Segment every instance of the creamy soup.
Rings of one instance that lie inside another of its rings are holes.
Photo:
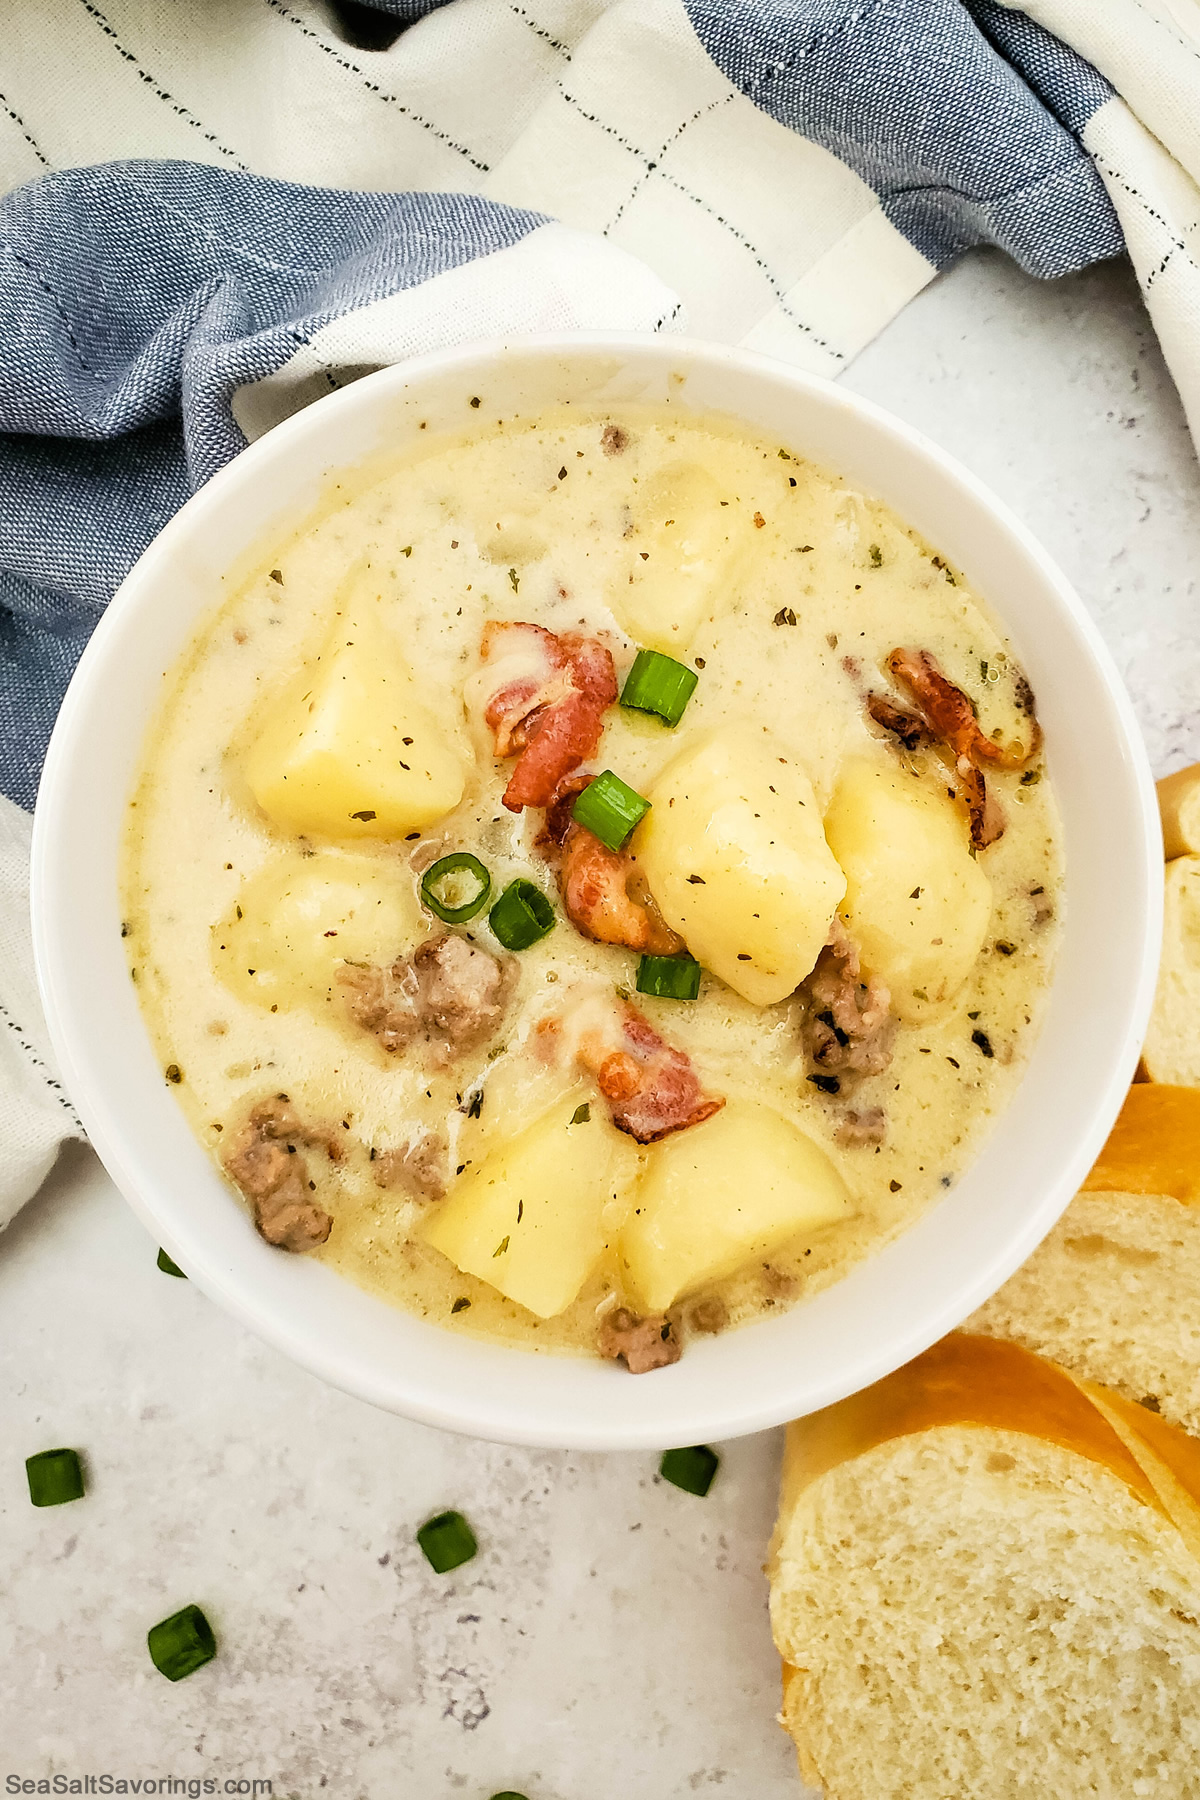
[[[613,1356],[639,1372],[674,1360],[691,1336],[735,1325],[823,1288],[902,1231],[959,1177],[1021,1077],[1051,973],[1061,899],[1059,829],[1031,693],[999,628],[960,575],[889,510],[773,442],[665,407],[498,420],[472,400],[464,436],[436,438],[335,488],[315,515],[236,578],[170,678],[128,816],[123,903],[131,972],[164,1067],[195,1129],[279,1252],[317,1255],[357,1284],[448,1327],[534,1348]]]

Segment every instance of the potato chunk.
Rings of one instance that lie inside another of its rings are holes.
[[[581,1085],[518,1136],[490,1152],[479,1167],[462,1178],[419,1234],[463,1271],[481,1279],[541,1318],[550,1318],[568,1308],[606,1248],[609,1220],[635,1177],[639,1159],[635,1147],[610,1124],[592,1099],[589,1116],[575,1122],[590,1093]]]
[[[630,635],[640,643],[678,657],[686,649],[701,621],[721,604],[737,556],[749,535],[732,503],[732,498],[700,464],[677,462],[660,469],[640,486],[634,508],[632,544],[635,553],[627,571],[632,579],[617,584],[612,607]]]
[[[288,832],[337,838],[390,837],[426,826],[452,810],[462,797],[467,773],[466,754],[422,703],[415,678],[388,634],[365,605],[342,613],[320,656],[297,675],[267,709],[265,720],[245,760],[245,777],[255,799],[269,818]]]
[[[683,937],[696,959],[754,1005],[766,1006],[787,997],[813,968],[847,884],[825,840],[820,812],[809,778],[790,749],[761,728],[747,723],[725,727],[693,744],[658,777],[648,794],[653,806],[633,839],[633,851],[666,922]]]
[[[342,961],[390,963],[420,941],[426,929],[409,875],[398,866],[392,870],[371,857],[327,849],[305,858],[296,851],[275,856],[245,882],[230,915],[213,927],[213,960],[220,979],[241,997],[265,1008],[323,1007],[331,1002],[336,971]]]
[[[847,1187],[824,1151],[786,1117],[758,1103],[731,1100],[722,1112],[702,1124],[676,1134],[649,1150],[647,1171],[635,1193],[634,1206],[618,1242],[624,1274],[639,1305],[653,1313],[665,1311],[678,1298],[731,1275],[752,1258],[769,1256],[787,1242],[845,1219],[853,1205]]]
[[[867,970],[890,986],[893,1009],[901,1019],[918,1019],[949,1000],[964,981],[982,947],[991,917],[992,893],[988,878],[970,854],[965,820],[949,796],[894,764],[855,758],[844,765],[824,824],[830,848],[846,875],[847,887],[841,913]]]
[[[1200,1084],[1200,855],[1186,855],[1169,862],[1166,872],[1163,948],[1155,1001],[1145,1041],[1143,1059],[1151,1081],[1188,1086]]]

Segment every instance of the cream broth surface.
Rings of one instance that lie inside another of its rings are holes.
[[[314,1195],[335,1220],[328,1242],[314,1252],[358,1284],[453,1329],[557,1351],[594,1352],[597,1310],[620,1285],[615,1252],[609,1251],[567,1311],[543,1321],[413,1237],[430,1204],[377,1181],[381,1158],[430,1129],[446,1134],[452,1180],[578,1085],[601,1129],[609,1129],[594,1088],[535,1054],[538,1027],[580,986],[633,993],[637,954],[584,939],[566,919],[519,957],[505,1024],[496,1041],[441,1069],[417,1052],[389,1055],[349,1021],[336,988],[271,1002],[228,947],[244,896],[285,882],[317,853],[354,882],[365,870],[393,893],[355,950],[385,960],[444,930],[418,901],[420,871],[449,850],[470,849],[489,867],[496,892],[517,875],[556,891],[536,844],[541,812],[508,813],[499,802],[512,764],[497,762],[470,698],[487,620],[519,620],[603,637],[622,677],[634,655],[661,544],[654,524],[680,483],[720,508],[719,552],[697,572],[698,624],[671,652],[701,677],[678,727],[614,705],[591,769],[612,768],[641,793],[692,738],[734,720],[764,721],[808,773],[823,808],[848,756],[904,766],[906,754],[866,718],[864,694],[897,644],[927,648],[974,702],[982,729],[1009,739],[1029,734],[1017,670],[1001,632],[961,577],[886,508],[785,450],[717,419],[626,407],[612,418],[574,410],[502,422],[473,411],[469,434],[434,439],[332,492],[316,515],[232,582],[169,681],[129,813],[124,868],[124,925],[133,977],[164,1067],[199,1137],[218,1157],[256,1100],[285,1090],[298,1115],[332,1125],[344,1147],[339,1161],[310,1156]],[[708,1089],[774,1106],[827,1151],[853,1195],[853,1216],[742,1270],[714,1291],[732,1324],[824,1288],[904,1229],[963,1172],[1015,1087],[1031,1045],[1054,959],[1061,884],[1059,828],[1051,787],[1037,755],[1021,770],[987,775],[1008,820],[1005,835],[978,855],[994,898],[985,944],[950,1002],[900,1026],[890,1067],[834,1095],[812,1081],[792,1002],[755,1007],[708,973],[695,1003],[635,997],[654,1027],[691,1057]],[[265,706],[327,638],[349,570],[365,560],[379,580],[379,625],[401,649],[442,729],[474,764],[462,802],[447,816],[397,840],[294,838],[268,823],[245,785],[244,756]],[[847,1105],[886,1112],[882,1144],[838,1142]],[[462,929],[494,951],[484,914]],[[937,760],[925,757],[920,778],[946,787]],[[682,1303],[687,1324],[707,1292]]]

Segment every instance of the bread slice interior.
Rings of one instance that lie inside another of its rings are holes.
[[[1180,1800],[1200,1795],[1200,1574],[1195,1496],[1200,1489],[1200,1446],[1157,1418],[1008,1345],[957,1334],[874,1388],[789,1428],[780,1519],[771,1560],[771,1621],[785,1668],[783,1723],[796,1741],[803,1775],[833,1800],[1125,1800],[1144,1795]]]
[[[1165,1195],[1081,1193],[1029,1261],[969,1320],[965,1329],[1004,1338],[1051,1358],[1077,1374],[1105,1384],[1200,1436],[1200,1208]]]

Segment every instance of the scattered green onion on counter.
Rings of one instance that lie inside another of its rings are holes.
[[[546,895],[532,882],[519,878],[509,884],[492,907],[489,917],[489,924],[494,935],[507,951],[520,951],[528,948],[549,933],[555,922],[554,908]]]
[[[702,1445],[669,1450],[663,1454],[660,1464],[660,1474],[664,1480],[687,1492],[702,1497],[708,1493],[716,1474],[720,1459],[710,1447]]]
[[[640,821],[650,809],[650,804],[609,769],[597,776],[579,795],[572,806],[572,818],[593,834],[612,851],[619,850]]]
[[[82,1467],[77,1451],[69,1448],[57,1448],[36,1454],[25,1461],[31,1503],[37,1507],[55,1506],[81,1498],[85,1491]]]
[[[653,650],[641,649],[637,654],[620,695],[620,704],[625,707],[655,714],[671,727],[678,723],[698,683],[698,677],[696,673],[671,657]]]
[[[157,1255],[157,1266],[160,1271],[177,1278],[187,1279],[185,1273],[173,1260],[161,1246]]]
[[[700,964],[689,955],[655,955],[643,954],[640,959],[636,980],[636,988],[639,993],[661,998],[680,1000],[695,1000],[699,992],[701,973]]]
[[[417,1532],[417,1541],[428,1562],[437,1573],[446,1573],[472,1559],[477,1554],[477,1543],[470,1526],[464,1517],[456,1511],[447,1511],[428,1520]]]
[[[483,909],[491,892],[491,877],[483,863],[471,853],[455,852],[438,860],[424,873],[420,885],[421,899],[426,908],[445,923],[458,924],[467,922]]]
[[[214,1658],[217,1649],[215,1636],[206,1617],[199,1607],[193,1603],[151,1628],[147,1637],[149,1653],[154,1666],[170,1681],[176,1682],[189,1675]]]

